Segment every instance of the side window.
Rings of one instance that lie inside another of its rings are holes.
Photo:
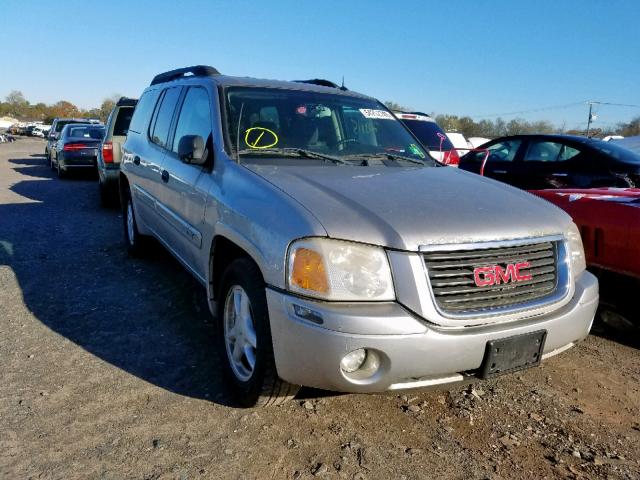
[[[546,141],[538,141],[532,140],[529,145],[524,160],[525,161],[553,162],[558,161],[563,145],[559,143]]]
[[[172,150],[177,153],[179,140],[186,135],[200,135],[206,142],[212,130],[212,126],[209,97],[206,90],[200,87],[191,87],[186,94],[178,119]]]
[[[521,140],[517,139],[506,140],[487,147],[489,154],[488,161],[492,162],[497,161],[509,162],[513,161],[521,144]],[[477,151],[469,154],[471,157],[472,161],[481,162],[484,160],[486,153],[483,151]]]
[[[129,126],[129,130],[139,133],[143,132],[147,120],[151,114],[157,97],[157,91],[148,91],[144,92],[136,106]]]
[[[563,145],[559,155],[558,157],[558,161],[566,161],[571,159],[577,156],[581,153],[581,151],[575,148],[571,147],[567,145]]]
[[[165,90],[165,93],[161,101],[153,127],[153,131],[150,133],[151,141],[163,148],[167,148],[168,144],[170,127],[176,105],[180,96],[181,91],[181,87],[174,87]]]

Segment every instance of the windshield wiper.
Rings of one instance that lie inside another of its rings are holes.
[[[346,157],[351,158],[366,159],[367,157],[374,158],[384,158],[390,160],[400,161],[401,160],[420,165],[425,166],[426,162],[408,157],[400,155],[384,152],[379,152],[375,153],[371,153],[353,154]]]
[[[289,147],[290,148],[279,148],[257,149],[244,149],[239,151],[238,154],[242,154],[263,155],[261,154],[291,156],[325,160],[334,162],[336,164],[348,164],[350,163],[340,158],[305,149]]]

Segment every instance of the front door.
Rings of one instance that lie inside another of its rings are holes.
[[[212,150],[210,137],[212,133],[211,101],[205,88],[194,86],[189,88],[184,96],[184,100],[180,109],[171,144],[171,149],[167,151],[162,168],[163,194],[158,206],[160,215],[164,221],[167,240],[176,255],[190,267],[192,271],[203,279],[206,278],[206,274],[199,265],[203,262],[198,263],[203,247],[203,226],[209,190],[212,182],[211,171],[212,166],[209,162],[202,165],[186,163],[178,157],[178,145],[180,138],[186,135],[197,135],[202,137],[208,146],[207,150]]]

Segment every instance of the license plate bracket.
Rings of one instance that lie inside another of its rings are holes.
[[[479,374],[480,378],[486,379],[524,369],[536,366],[540,363],[547,334],[546,330],[540,330],[534,332],[493,340],[487,342],[483,362],[480,368]]]

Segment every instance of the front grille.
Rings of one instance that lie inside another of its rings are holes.
[[[545,297],[554,293],[558,282],[556,242],[549,242],[493,248],[466,250],[442,251],[424,253],[424,259],[436,304],[441,311],[454,314],[473,313],[504,307],[511,307]],[[500,266],[506,273],[508,264],[528,262],[530,267],[519,270],[523,276],[530,275],[532,279],[506,283],[502,280],[498,283],[487,286],[477,286],[473,270],[480,267],[489,267]]]

